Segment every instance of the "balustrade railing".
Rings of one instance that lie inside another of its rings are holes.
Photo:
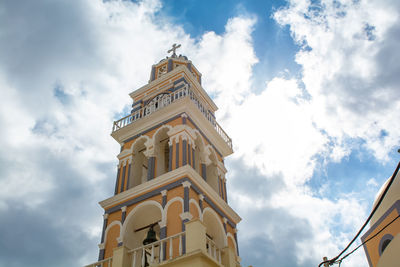
[[[112,267],[112,257],[109,257],[109,258],[99,261],[96,262],[85,266],[83,267]]]
[[[160,263],[164,261],[172,259],[183,255],[183,245],[185,233],[182,232],[177,234],[141,247],[130,250],[128,253],[132,255],[132,260],[131,267],[144,267],[149,264]]]
[[[171,93],[160,94],[153,99],[144,107],[133,112],[129,115],[119,120],[114,122],[112,132],[114,132],[140,119],[153,113],[158,110],[163,108],[180,99],[186,97],[190,97],[190,98],[198,109],[213,126],[217,132],[229,146],[232,149],[232,141],[231,139],[217,122],[213,114],[208,111],[193,91],[189,89],[189,85],[184,85],[183,87]]]
[[[206,247],[208,255],[219,263],[221,264],[221,249],[218,248],[213,240],[211,240],[207,235],[206,240]]]
[[[173,259],[181,256],[184,254],[183,247],[184,242],[185,232],[182,232],[177,234],[173,235],[161,240],[128,251],[128,255],[131,255],[131,267],[141,267],[150,266],[161,263],[165,261]],[[206,237],[206,254],[217,262],[221,264],[222,262],[222,258],[221,256],[222,252],[220,248],[218,248],[214,241],[207,236]],[[84,266],[85,267],[112,267],[112,257]]]

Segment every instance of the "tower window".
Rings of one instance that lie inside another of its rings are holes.
[[[170,162],[169,153],[170,153],[169,148],[169,137],[167,133],[170,129],[166,127],[158,131],[154,137],[155,141],[156,163],[156,176],[159,176],[169,171],[169,160]]]
[[[379,255],[381,256],[384,251],[392,240],[393,238],[393,236],[389,234],[387,234],[383,236],[380,242],[379,247]]]
[[[133,155],[132,170],[131,170],[128,188],[131,188],[141,184],[147,181],[148,163],[148,159],[145,154],[146,147],[145,145],[146,139],[142,138],[135,143],[133,149]]]

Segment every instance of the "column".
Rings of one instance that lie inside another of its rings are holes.
[[[153,155],[148,158],[148,166],[147,181],[149,181],[153,179],[154,179],[155,175],[155,165],[156,159],[154,155]]]
[[[191,184],[189,181],[185,181],[181,183],[184,188],[184,212],[189,212],[189,191]]]
[[[228,203],[227,193],[226,186],[226,178],[223,178],[223,186],[224,190],[225,202]]]
[[[122,163],[124,164],[122,174],[120,188],[120,192],[121,194],[124,190],[125,179],[126,171],[126,162]]]
[[[162,199],[162,205],[163,209],[165,208],[167,201],[167,190],[163,190],[161,191]]]
[[[223,224],[225,232],[226,235],[227,233],[227,218],[225,217],[223,217]]]
[[[223,198],[222,187],[221,179],[219,175],[217,176],[218,182],[218,193],[221,198]]]
[[[239,255],[239,248],[237,236],[237,233],[238,231],[236,227],[234,230],[235,231],[234,236],[236,244],[237,252],[238,257]]]
[[[166,222],[159,222],[160,232],[160,240],[162,240],[166,238],[167,236],[167,229]],[[161,244],[163,252],[163,259],[161,260],[165,260],[167,259],[166,255],[167,251],[167,243],[162,242]],[[161,250],[161,247],[160,248]]]
[[[195,161],[196,163],[195,158],[195,145],[193,142],[192,148],[192,152],[191,150],[192,156],[192,166],[195,170],[197,167],[195,165]]]
[[[105,232],[107,225],[108,219],[108,215],[106,212],[103,216],[103,226],[101,238],[101,244],[99,246],[99,255],[98,259],[99,261],[104,259],[105,246],[104,241],[105,236]]]
[[[207,181],[206,166],[206,164],[205,163],[201,163],[201,175],[204,180]]]
[[[200,194],[199,197],[199,204],[201,212],[203,212],[203,207],[204,195]]]
[[[118,165],[117,175],[116,179],[115,190],[114,195],[118,194],[118,186],[119,182],[120,170],[120,165]]]
[[[159,222],[160,230],[160,240],[165,239],[167,236],[167,229],[166,222]],[[164,209],[167,203],[167,190],[163,190],[161,191],[162,199],[162,208]],[[163,245],[162,243],[163,255],[163,259],[161,260],[166,260],[166,254],[167,250],[166,243],[164,243]]]
[[[169,148],[169,155],[168,170],[171,171],[172,169],[172,164],[173,148],[173,143],[171,137],[169,141],[168,140]]]
[[[179,168],[180,167],[179,160],[180,144],[179,137],[176,137],[175,140],[175,153],[176,151],[175,160],[175,169]]]
[[[182,182],[182,184],[184,188],[184,212],[181,214],[180,215],[182,222],[182,231],[185,231],[185,223],[191,220],[192,218],[192,216],[189,211],[189,190],[191,185],[190,182],[186,181]],[[184,235],[182,238],[182,253],[185,254],[186,252],[186,238]]]
[[[123,225],[126,218],[126,211],[127,207],[126,206],[122,206],[124,207],[121,207],[122,214],[121,215],[121,224]]]
[[[129,188],[131,176],[131,172],[132,158],[131,160],[132,156],[128,159],[127,163],[128,161],[128,167],[127,180],[125,190],[128,190],[130,187]]]
[[[192,152],[190,141],[188,144],[188,153],[187,151],[188,157],[188,163],[191,167],[192,165],[192,161],[191,154],[192,156],[191,150]]]
[[[182,136],[182,166],[185,166],[187,163],[187,138],[186,136]]]

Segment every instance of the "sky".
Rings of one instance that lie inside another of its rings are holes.
[[[0,8],[0,267],[39,266],[82,266],[97,260],[103,212],[98,202],[113,195],[119,145],[110,135],[113,121],[129,114],[131,102],[128,94],[146,84],[150,76],[151,65],[164,58],[173,42],[183,45],[177,52],[187,56],[202,74],[203,86],[219,108],[216,114],[219,123],[233,140],[235,154],[226,158],[228,195],[229,203],[241,217],[238,236],[242,266],[317,266],[324,256],[333,257],[346,246],[368,216],[376,194],[384,181],[390,177],[399,161],[400,115],[400,2],[393,0],[298,0],[276,1],[145,0],[141,1],[57,0],[18,1],[1,0]],[[369,266],[361,248],[342,263],[344,267]]]

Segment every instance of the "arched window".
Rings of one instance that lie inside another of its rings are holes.
[[[203,223],[206,228],[206,233],[209,239],[210,238],[216,244],[217,248],[222,248],[226,246],[227,245],[225,233],[222,223],[219,218],[217,214],[213,210],[209,208],[205,208],[204,210],[203,217]]]
[[[218,178],[217,167],[217,159],[215,153],[212,152],[209,157],[210,158],[210,162],[209,163],[206,167],[206,176],[207,182],[218,194],[219,192]]]
[[[132,188],[133,187],[141,184],[147,181],[148,159],[144,153],[146,151],[146,147],[145,144],[146,140],[145,138],[141,138],[135,142],[133,146],[133,157],[132,168],[130,176],[128,188]]]
[[[393,238],[394,237],[390,234],[387,234],[383,236],[380,242],[379,247],[379,255],[381,256],[384,251],[392,240]]]
[[[161,230],[158,222],[162,221],[162,206],[154,201],[147,201],[140,204],[129,213],[124,224],[122,229],[123,235],[123,244],[129,249],[133,249],[141,247],[144,245],[143,242],[146,238],[150,228],[155,232],[155,236],[157,240],[161,240]],[[142,262],[142,253],[137,253],[136,258],[136,263],[135,267],[140,267]],[[159,255],[159,250],[155,248],[154,253],[155,253],[154,257],[158,263]],[[147,259],[149,261],[149,254]]]
[[[195,146],[194,153],[193,165],[195,170],[201,175],[201,158],[204,151],[204,144],[201,136],[197,131],[196,134],[196,138],[194,142]]]
[[[154,138],[155,151],[156,157],[156,176],[159,176],[169,171],[170,152],[169,145],[169,137],[167,133],[170,129],[166,127],[164,128],[163,128],[157,132]]]

